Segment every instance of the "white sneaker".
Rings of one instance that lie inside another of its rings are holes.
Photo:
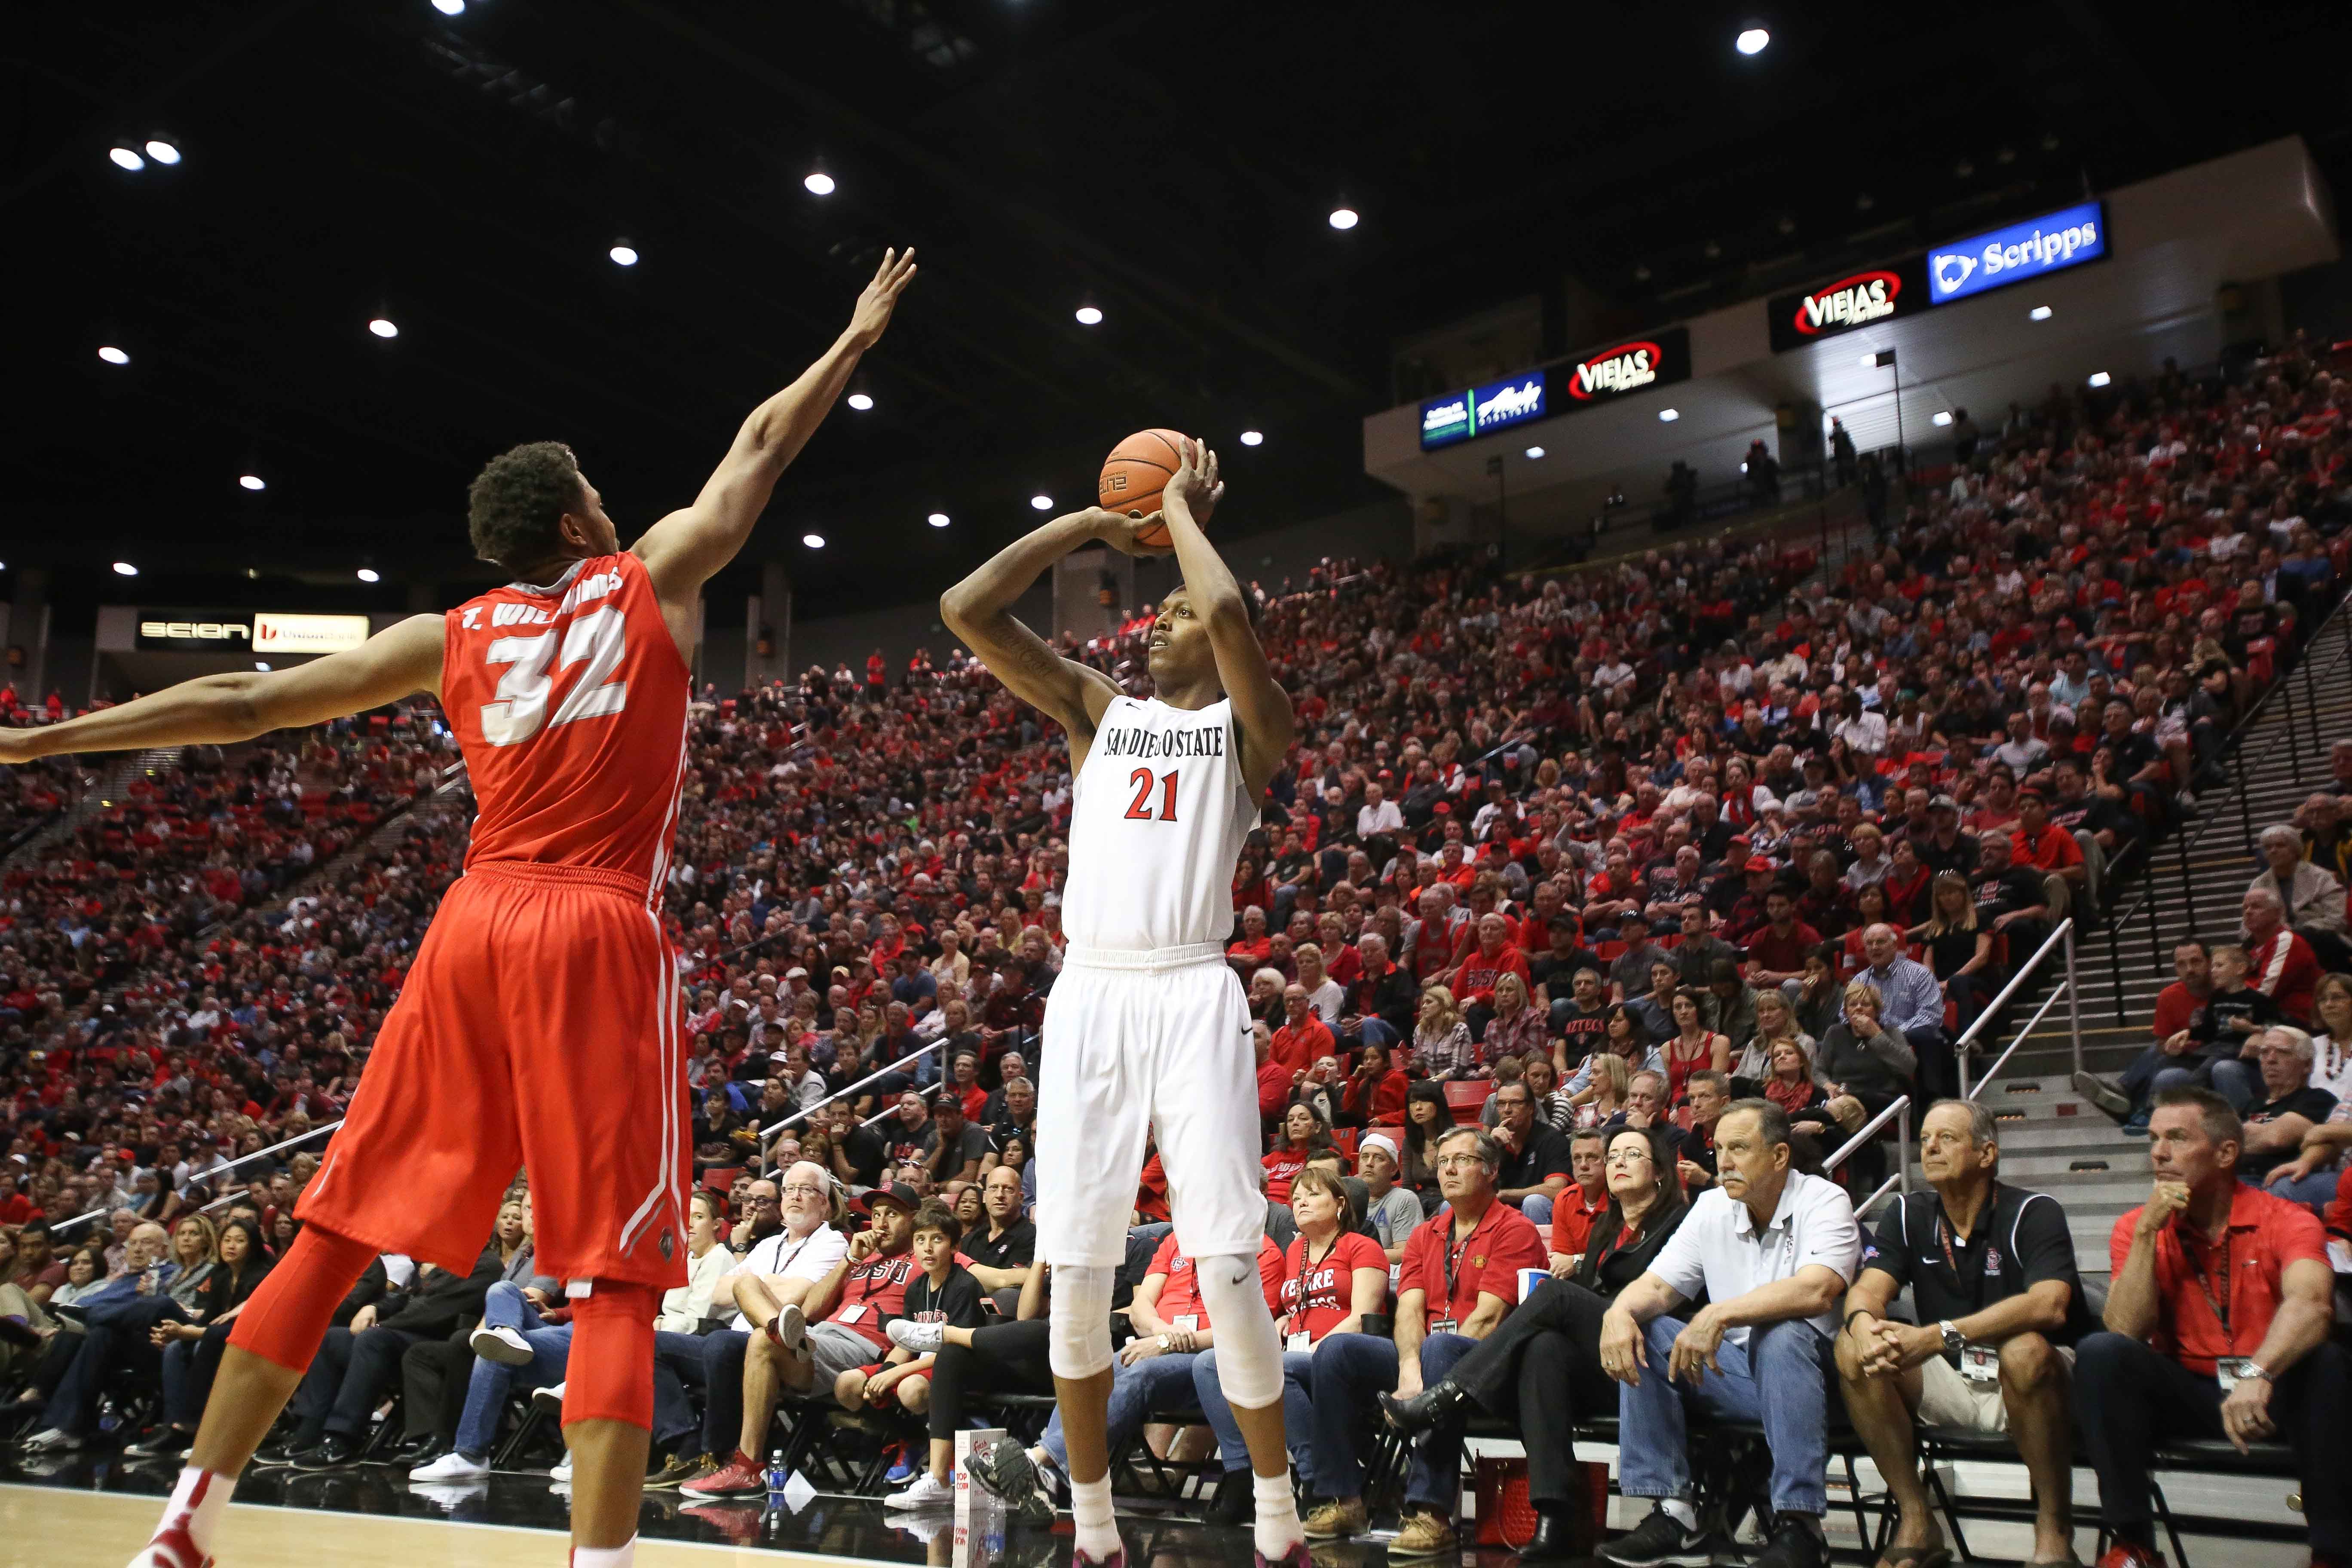
[[[886,1332],[893,1343],[917,1355],[937,1353],[944,1345],[945,1322],[917,1322],[901,1317],[887,1324]]]
[[[572,1457],[567,1453],[564,1458],[550,1471],[550,1480],[558,1485],[569,1485],[572,1479],[573,1470]]]
[[[532,1392],[531,1399],[533,1406],[551,1414],[560,1413],[564,1401],[566,1384],[560,1382],[554,1384],[543,1385]]]
[[[529,1364],[534,1358],[534,1352],[519,1331],[504,1326],[486,1325],[477,1327],[468,1340],[469,1348],[475,1355],[502,1365],[517,1367]]]
[[[785,1304],[769,1327],[769,1332],[775,1342],[786,1351],[798,1351],[806,1339],[806,1319],[802,1308],[797,1302]]]
[[[81,1448],[84,1445],[83,1438],[57,1428],[47,1428],[34,1434],[24,1440],[22,1446],[26,1452],[72,1451]]]
[[[471,1458],[461,1452],[453,1451],[427,1463],[412,1468],[408,1471],[408,1479],[414,1482],[436,1483],[469,1481],[486,1478],[491,1471],[486,1461]]]
[[[884,1500],[886,1508],[896,1510],[911,1510],[950,1506],[954,1500],[952,1486],[935,1479],[927,1468],[901,1491],[887,1496]]]

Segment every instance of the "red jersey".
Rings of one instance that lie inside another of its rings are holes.
[[[910,1250],[888,1256],[874,1255],[849,1267],[843,1284],[839,1301],[825,1321],[846,1326],[887,1352],[892,1347],[886,1331],[887,1322],[902,1315],[908,1285],[923,1271]]]
[[[1388,1265],[1385,1252],[1376,1240],[1350,1231],[1336,1237],[1330,1249],[1310,1267],[1307,1260],[1307,1244],[1304,1235],[1293,1240],[1284,1262],[1284,1271],[1276,1313],[1288,1318],[1284,1332],[1307,1331],[1312,1343],[1319,1341],[1352,1311],[1354,1271],[1362,1268],[1376,1269],[1385,1278]]]
[[[1213,1327],[1199,1296],[1195,1261],[1180,1250],[1173,1234],[1162,1239],[1147,1270],[1146,1279],[1158,1274],[1165,1279],[1154,1310],[1162,1321],[1181,1327]],[[1283,1255],[1269,1237],[1262,1237],[1257,1258],[1262,1290],[1271,1311],[1275,1309],[1282,1279]],[[1182,1317],[1196,1320],[1190,1323],[1179,1322]]]
[[[666,622],[645,565],[625,552],[576,563],[551,585],[504,584],[446,613],[442,703],[465,757],[478,808],[465,866],[500,861],[537,862],[613,871],[646,884],[648,904],[657,904],[668,868],[684,767],[689,673]]]

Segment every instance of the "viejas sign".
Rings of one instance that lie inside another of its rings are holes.
[[[1889,266],[1862,268],[1826,281],[1805,291],[1775,297],[1767,303],[1772,351],[1786,352],[1863,327],[1922,312],[1929,302],[1923,258],[1915,257]]]
[[[1687,379],[1691,374],[1687,328],[1676,326],[1654,334],[1621,341],[1596,351],[1568,365],[1563,380],[1570,401],[1566,407],[1585,406]]]

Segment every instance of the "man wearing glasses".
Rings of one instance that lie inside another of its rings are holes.
[[[751,1220],[764,1213],[782,1227],[753,1246],[742,1263],[719,1279],[711,1295],[713,1315],[735,1314],[729,1326],[702,1336],[656,1334],[656,1366],[671,1366],[686,1383],[700,1382],[708,1393],[703,1429],[709,1468],[681,1488],[698,1496],[735,1495],[735,1491],[704,1490],[709,1483],[731,1480],[745,1467],[756,1474],[759,1463],[738,1447],[738,1436],[750,1434],[750,1447],[756,1448],[772,1414],[776,1396],[772,1363],[761,1363],[756,1384],[747,1363],[751,1334],[771,1333],[787,1349],[796,1348],[805,1334],[803,1302],[847,1254],[848,1239],[832,1226],[834,1177],[814,1162],[802,1161],[783,1171],[782,1184],[761,1180],[751,1187]]]

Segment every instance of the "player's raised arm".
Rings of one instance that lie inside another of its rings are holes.
[[[1296,729],[1291,701],[1276,679],[1254,629],[1241,586],[1198,524],[1191,509],[1196,500],[1213,505],[1223,491],[1214,454],[1205,442],[1180,437],[1181,466],[1163,489],[1160,519],[1170,535],[1193,613],[1203,618],[1221,682],[1241,724],[1244,771],[1254,798],[1263,795],[1291,745]]]
[[[420,692],[439,693],[446,624],[441,615],[411,616],[356,647],[281,671],[233,672],[199,678],[61,723],[39,728],[0,730],[0,763],[13,763],[60,753],[179,745],[236,743],[282,728],[306,726],[367,710]]]
[[[1139,523],[1097,507],[1055,518],[1003,549],[940,597],[941,620],[1013,694],[1063,724],[1070,735],[1073,767],[1082,764],[1097,721],[1118,689],[1102,672],[1056,655],[1046,642],[1011,614],[1011,607],[1047,568],[1074,550],[1102,540],[1138,554],[1150,552],[1131,542]]]
[[[850,322],[835,343],[793,383],[765,401],[745,419],[730,448],[690,506],[665,516],[630,548],[646,564],[656,592],[666,603],[688,598],[739,552],[769,501],[779,479],[838,399],[860,357],[882,337],[899,295],[917,273],[911,247],[902,254],[887,249],[877,272],[859,298]]]

